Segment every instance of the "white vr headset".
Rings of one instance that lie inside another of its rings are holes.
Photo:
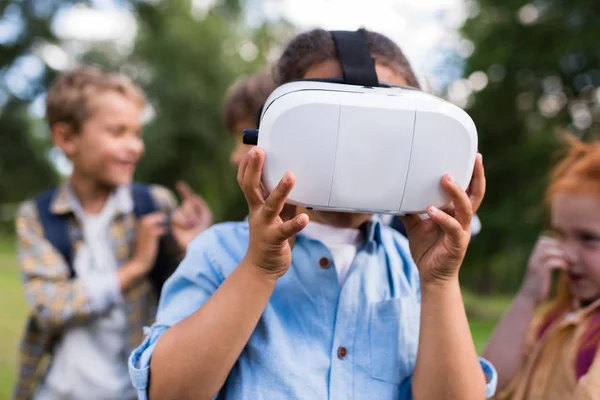
[[[335,211],[400,214],[424,212],[429,205],[441,207],[448,203],[448,199],[440,184],[443,175],[448,172],[462,188],[466,189],[471,180],[477,151],[477,134],[475,125],[466,112],[451,103],[416,89],[380,84],[375,73],[374,61],[370,56],[362,30],[356,32],[338,31],[332,32],[345,77],[337,80],[301,80],[282,85],[271,94],[261,110],[259,130],[244,130],[244,143],[257,145],[264,149],[266,156],[262,179],[267,190],[273,190],[287,170],[296,175],[296,184],[288,198],[289,203],[312,209]]]

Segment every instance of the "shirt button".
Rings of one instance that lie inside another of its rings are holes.
[[[328,258],[324,257],[322,257],[319,261],[319,266],[324,269],[328,268],[330,264],[330,260]]]
[[[339,358],[342,359],[344,359],[346,357],[347,353],[347,349],[345,347],[341,346],[338,349],[337,353]]]

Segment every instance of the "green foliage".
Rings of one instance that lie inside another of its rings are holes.
[[[30,0],[26,1],[6,1],[0,3],[0,23],[12,22],[15,34],[0,43],[0,124],[2,128],[0,132],[0,204],[18,202],[54,183],[57,177],[45,156],[47,141],[34,135],[35,126],[27,112],[30,102],[43,91],[46,83],[54,75],[40,62],[42,72],[33,79],[28,79],[17,92],[8,84],[15,66],[32,56],[35,46],[43,42],[51,43],[56,40],[50,28],[52,19],[60,7],[73,2],[67,1],[50,1],[42,2]]]
[[[188,1],[177,0],[150,5],[141,3],[137,9],[140,29],[132,63],[145,73],[140,79],[157,114],[145,131],[147,153],[139,168],[139,180],[158,182],[172,188],[177,180],[186,180],[208,200],[217,220],[244,218],[246,207],[235,179],[236,172],[229,164],[229,154],[233,145],[232,138],[225,130],[220,115],[225,92],[238,77],[255,71],[265,64],[268,51],[278,44],[280,28],[286,30],[287,24],[276,26],[264,25],[254,29],[246,28],[238,9],[226,3],[221,4],[202,18],[194,17]],[[244,46],[256,55],[251,61],[246,61],[239,55]]]
[[[0,321],[0,399],[9,399],[17,377],[17,357],[20,337],[24,329],[27,312],[15,252],[15,244],[13,240],[0,235],[0,281]]]
[[[482,291],[515,289],[521,280],[529,253],[538,234],[545,226],[545,213],[542,200],[549,170],[555,160],[555,151],[558,147],[556,128],[564,128],[586,138],[593,136],[600,130],[600,101],[598,89],[600,82],[600,2],[584,0],[567,1],[553,0],[534,1],[516,0],[501,2],[478,0],[468,3],[473,15],[462,27],[463,36],[474,43],[474,53],[466,60],[465,77],[476,71],[486,72],[489,80],[487,87],[474,95],[468,111],[478,127],[480,150],[484,156],[488,188],[480,213],[483,225],[482,233],[473,241],[463,273],[463,281]]]
[[[26,114],[27,104],[17,99],[11,99],[5,106],[3,112],[0,116],[0,157],[0,198],[4,202],[17,202],[22,200],[24,196],[31,196],[42,188],[49,186],[54,182],[55,175],[50,167],[48,169],[48,162],[45,156],[43,141],[37,139],[28,133],[32,131],[29,119]]]

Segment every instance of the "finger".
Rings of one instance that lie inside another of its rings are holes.
[[[239,186],[242,187],[243,182],[243,178],[248,165],[252,155],[251,155],[249,151],[243,158],[238,168],[237,179]]]
[[[463,228],[459,222],[459,221],[454,218],[436,207],[431,206],[427,208],[427,213],[432,220],[448,235],[450,239],[456,246],[460,245],[462,236],[464,232]]]
[[[543,265],[545,269],[550,270],[566,270],[567,266],[567,262],[562,258],[557,257],[553,257],[545,261]]]
[[[302,213],[294,218],[280,225],[276,231],[276,240],[282,242],[290,238],[298,233],[305,228],[309,221],[307,214]]]
[[[545,238],[557,241],[558,242],[557,232],[551,229],[545,229],[540,233],[539,238]]]
[[[264,206],[264,216],[268,219],[272,219],[278,216],[282,211],[288,196],[294,186],[295,178],[291,172],[287,171],[278,184],[266,200]]]
[[[538,243],[545,245],[559,246],[559,242],[560,241],[555,238],[547,236],[540,236],[538,239]]]
[[[453,216],[460,224],[463,230],[469,230],[473,213],[472,208],[472,204],[466,192],[447,174],[442,178],[442,186],[452,202],[454,210]],[[450,214],[445,212],[445,214],[451,215]]]
[[[150,223],[152,224],[147,224],[142,226],[143,231],[150,237],[159,237],[165,235],[169,230],[167,226],[163,223]]]
[[[166,220],[167,215],[163,212],[154,212],[144,216],[140,221],[141,224],[154,225],[158,225],[163,224]]]
[[[544,253],[543,257],[545,258],[556,257],[560,257],[564,258],[565,254],[563,250],[559,248],[555,247],[549,247],[543,249]]]
[[[154,227],[153,226],[152,234],[158,237],[165,235],[168,231],[168,229],[162,225],[158,225]]]
[[[194,192],[188,184],[184,181],[178,181],[176,185],[176,188],[179,193],[183,199],[186,199],[195,196]]]
[[[181,206],[178,210],[185,218],[193,218],[196,214],[194,205],[192,200],[191,199],[187,199],[187,200],[183,202]]]
[[[260,189],[260,184],[262,168],[264,161],[264,153],[257,147],[253,147],[250,151],[250,160],[248,161],[248,165],[244,173],[242,180],[242,189],[250,207],[254,208],[264,203],[264,198]]]
[[[541,240],[535,245],[534,252],[541,255],[539,256],[544,256],[547,254],[558,254],[563,255],[564,253],[563,249],[560,246],[558,242]]]
[[[195,221],[194,219],[187,216],[178,210],[176,213],[174,213],[171,219],[171,223],[176,227],[189,228],[195,225]]]
[[[472,210],[474,214],[479,208],[483,200],[485,194],[486,188],[486,182],[485,173],[482,160],[482,154],[478,152],[476,159],[473,173],[471,181],[467,190],[468,195],[472,205]]]

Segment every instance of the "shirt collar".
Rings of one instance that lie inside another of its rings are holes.
[[[364,239],[366,244],[374,241],[377,244],[381,244],[382,240],[381,221],[379,217],[374,214],[369,220],[362,224],[359,228],[361,235]],[[303,238],[310,239],[302,230],[297,236]]]
[[[381,226],[381,219],[374,215],[367,221],[361,225],[360,229],[367,243],[374,241],[378,244],[382,243]]]
[[[50,210],[53,214],[62,215],[78,212],[81,208],[80,202],[68,181],[60,185],[55,192],[50,206]],[[130,185],[121,185],[110,195],[116,197],[117,209],[121,214],[128,214],[133,212],[134,206]]]

